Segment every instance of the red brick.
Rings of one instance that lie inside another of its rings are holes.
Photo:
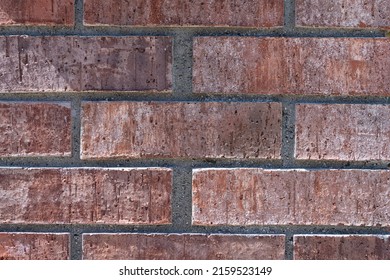
[[[74,0],[25,0],[21,1],[9,0],[0,0],[0,25],[73,25],[75,16],[74,11]]]
[[[283,0],[223,0],[195,1],[167,0],[160,1],[152,0],[135,0],[131,1],[121,0],[85,0],[84,9],[85,23],[89,25],[120,25],[143,26],[227,26],[254,27],[274,27],[283,26],[283,19],[284,9]]]
[[[284,235],[224,235],[184,234],[83,234],[83,259],[133,259],[156,260],[173,259],[180,260],[237,259],[284,259]]]
[[[0,156],[4,157],[47,156],[71,156],[71,114],[70,103],[50,103],[2,102],[0,105]]]
[[[144,224],[169,224],[171,220],[171,204],[170,206],[172,178],[171,170],[162,168],[135,168],[131,169],[99,168],[46,168],[42,169],[0,168],[0,223],[39,224]]]
[[[388,235],[296,235],[294,238],[294,259],[305,260],[386,260],[390,260],[390,244]]]
[[[171,90],[172,44],[170,37],[82,37],[70,36],[64,37],[58,36],[54,37],[0,36],[0,77],[0,91],[7,92],[44,92],[79,91],[157,91],[162,92]]]
[[[390,148],[388,144],[390,131],[390,107],[386,105],[336,104],[301,104],[297,106],[296,119],[296,142],[295,155],[297,159],[326,160],[348,160],[352,161],[375,160],[390,160]]]
[[[193,89],[195,93],[250,94],[285,94],[308,95],[359,95],[364,96],[381,95],[390,96],[390,56],[390,38],[265,38],[243,37],[197,37],[194,42]]]
[[[387,0],[373,0],[369,1],[357,0],[335,0],[331,1],[311,0],[296,0],[296,26],[313,27],[326,27],[359,28],[375,28],[390,29],[390,2]]]
[[[276,170],[250,169],[198,169],[193,172],[193,224],[209,226],[216,225],[233,225],[237,226],[256,225],[335,225],[358,226],[390,226],[390,207],[388,200],[390,193],[390,171],[386,170]]]
[[[69,247],[70,247],[69,240],[69,234],[39,233],[0,233],[0,260],[64,260],[69,259],[70,252]]]
[[[84,102],[82,106],[82,134],[81,155],[82,159],[125,158],[237,158],[280,158],[281,142],[281,103],[226,103],[220,102],[194,103],[172,102]]]

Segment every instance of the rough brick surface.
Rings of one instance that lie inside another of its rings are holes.
[[[390,160],[390,154],[389,140],[390,130],[390,108],[388,105],[344,104],[301,104],[297,106],[296,117],[296,141],[295,156],[299,159],[324,160],[351,160],[355,161],[370,160]]]
[[[363,0],[334,0],[330,1],[312,0],[296,0],[296,25],[299,26],[324,27],[336,27],[359,28],[377,28],[390,29],[390,1],[386,0],[373,0],[369,1]]]
[[[135,0],[131,1],[121,0],[86,0],[84,8],[85,14],[85,23],[95,25],[105,24],[112,25],[157,26],[155,25],[172,26],[230,26],[253,27],[270,27],[283,26],[283,0],[243,0],[239,1],[229,0],[188,1],[174,0]]]
[[[28,156],[71,156],[71,111],[69,103],[50,103],[0,102],[0,156],[5,157]]]
[[[0,233],[0,260],[64,260],[69,259],[70,252],[69,247],[69,234],[38,233]]]
[[[154,260],[172,259],[182,260],[233,259],[284,259],[284,235],[213,235],[191,234],[83,234],[83,259],[138,259]]]
[[[172,44],[170,38],[165,37],[44,37],[10,36],[0,38],[0,92],[18,92],[99,91],[166,91],[171,90]]]
[[[74,0],[25,0],[21,1],[9,0],[0,0],[0,25],[74,25]]]
[[[171,220],[171,207],[170,203],[171,195],[172,175],[170,169],[158,168],[111,169],[98,168],[94,169],[72,168],[56,169],[52,168],[42,169],[1,168],[0,173],[0,222],[4,223],[39,224],[62,224],[66,223],[81,224],[168,224]]]
[[[225,94],[234,93],[268,94],[331,95],[390,95],[390,59],[388,55],[390,51],[390,38],[262,38],[240,37],[197,37],[194,42],[193,89],[195,93],[221,93]]]
[[[285,225],[289,224],[300,225],[320,225],[389,226],[390,208],[388,201],[390,194],[390,172],[386,170],[382,171],[363,170],[281,170],[243,169],[198,169],[193,172],[193,224],[198,225]]]
[[[390,241],[388,235],[296,235],[294,238],[294,259],[307,260],[315,259],[316,260],[390,260]]]
[[[82,159],[99,158],[171,158],[179,157],[202,158],[280,158],[281,142],[281,103],[225,103],[209,102],[205,103],[157,102],[84,102],[82,106]]]

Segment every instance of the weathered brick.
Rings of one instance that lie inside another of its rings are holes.
[[[41,233],[11,233],[8,232],[4,233],[0,233],[0,260],[64,260],[69,259],[70,252],[69,247],[69,234]]]
[[[0,25],[74,25],[74,0],[25,0],[21,1],[9,0],[0,0]]]
[[[294,259],[305,260],[368,260],[390,260],[390,241],[388,235],[294,235]]]
[[[170,206],[172,178],[171,170],[163,168],[126,168],[122,169],[108,168],[46,168],[40,169],[0,168],[0,223],[38,224],[98,224],[167,224],[171,222],[171,204]]]
[[[216,259],[284,259],[284,235],[226,235],[182,234],[83,234],[83,259],[129,259],[162,260],[166,259],[187,260],[202,259],[200,260]]]
[[[82,107],[82,116],[81,155],[82,159],[123,158],[263,158],[275,159],[280,158],[281,144],[281,103],[233,103],[215,102],[195,103],[173,102],[83,102]]]
[[[386,0],[373,0],[369,1],[359,0],[334,0],[330,1],[312,0],[296,0],[296,26],[313,27],[326,27],[359,28],[377,28],[390,29],[390,1]]]
[[[193,225],[235,225],[239,226],[250,225],[317,225],[390,226],[390,206],[388,202],[390,195],[390,171],[386,170],[274,170],[252,169],[199,169],[193,171]]]
[[[244,37],[197,37],[194,42],[193,89],[195,93],[218,93],[227,94],[231,93],[264,94],[330,95],[381,95],[390,96],[390,56],[390,38],[266,38]]]
[[[71,114],[70,103],[43,103],[21,102],[0,102],[0,157],[51,156],[71,156]]]
[[[283,26],[283,17],[284,9],[283,0],[243,0],[239,1],[227,0],[192,1],[170,0],[157,1],[155,0],[135,0],[131,1],[121,0],[85,0],[84,9],[84,22],[89,25],[121,25],[144,26],[154,26],[158,25],[167,26],[230,26],[253,27],[274,27]]]
[[[372,160],[390,160],[390,154],[389,140],[390,128],[390,108],[388,105],[346,104],[298,104],[296,114],[296,142],[295,155],[297,159],[326,160],[351,160],[355,161]]]
[[[100,91],[171,91],[172,43],[170,37],[83,37],[69,36],[65,37],[59,36],[52,37],[2,36],[0,40],[0,91],[7,92]]]

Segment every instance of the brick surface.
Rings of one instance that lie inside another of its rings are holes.
[[[71,114],[70,103],[37,103],[15,102],[0,102],[0,157],[51,156],[71,156]]]
[[[301,104],[297,106],[296,117],[296,141],[295,156],[299,159],[324,160],[351,160],[355,161],[370,160],[390,160],[390,148],[388,144],[390,131],[390,108],[388,105],[334,104]]]
[[[25,0],[21,1],[9,0],[0,0],[0,25],[74,25],[74,0]]]
[[[309,260],[313,259],[318,260],[390,260],[390,243],[388,235],[296,235],[294,238],[294,259],[305,260]]]
[[[0,36],[0,92],[37,92],[80,91],[171,91],[172,43],[170,37],[79,37],[73,36],[63,37],[59,36],[55,37]]]
[[[79,224],[167,224],[171,222],[171,204],[170,206],[172,178],[171,170],[162,168],[140,168],[128,169],[98,168],[94,169],[82,168],[52,168],[42,169],[0,168],[0,223],[36,224],[62,224],[66,223]]]
[[[390,29],[390,1],[386,0],[373,0],[369,1],[359,0],[334,0],[330,1],[312,0],[296,0],[296,26],[325,27],[335,27],[358,28],[377,28]]]
[[[198,169],[193,171],[193,224],[210,226],[214,225],[235,225],[239,226],[250,225],[318,225],[389,226],[390,208],[388,201],[390,194],[390,171],[358,170],[273,170],[251,169]]]
[[[241,1],[227,0],[189,1],[173,0],[165,0],[161,1],[151,0],[135,0],[131,1],[121,0],[86,0],[84,5],[85,17],[84,22],[89,25],[120,25],[153,26],[159,25],[168,26],[230,26],[253,27],[272,27],[283,26],[283,12],[284,14],[283,0],[239,0]]]
[[[98,158],[177,158],[267,158],[271,159],[280,158],[281,142],[281,103],[219,103],[215,102],[199,103],[165,102],[84,102],[82,106],[82,132],[81,157],[85,159]]]
[[[179,260],[236,259],[284,259],[284,235],[214,235],[192,234],[83,234],[83,259],[139,259],[154,260],[175,259]]]
[[[69,234],[39,233],[0,233],[0,260],[64,260],[69,259],[70,252],[69,247],[70,247],[69,240]]]
[[[194,40],[193,90],[197,93],[216,93],[227,94],[231,93],[268,94],[327,95],[359,95],[363,96],[382,95],[388,96],[390,92],[390,59],[388,55],[390,51],[390,38],[265,38],[243,37],[199,37]]]

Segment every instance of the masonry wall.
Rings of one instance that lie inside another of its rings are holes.
[[[390,145],[390,38],[390,1],[367,1],[349,0],[321,1],[298,0],[186,1],[34,0],[22,1],[0,0],[0,259],[390,259]]]

